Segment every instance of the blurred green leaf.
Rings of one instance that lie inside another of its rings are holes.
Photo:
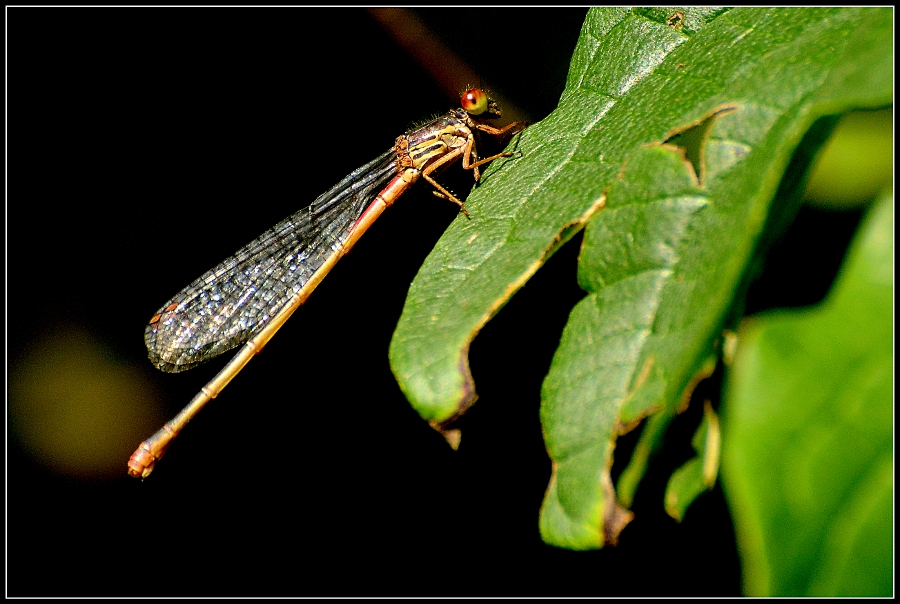
[[[837,208],[846,208],[858,206],[868,203],[893,182],[893,112],[891,108],[877,111],[852,112],[842,118],[831,138],[822,150],[812,171],[804,200],[812,204]]]
[[[539,520],[542,536],[550,544],[576,549],[596,548],[614,540],[631,515],[617,504],[609,473],[616,436],[656,410],[670,415],[717,355],[715,345],[753,253],[774,210],[777,190],[780,204],[790,203],[792,187],[778,189],[799,144],[818,119],[854,108],[887,106],[892,100],[892,14],[890,9],[606,9],[591,10],[586,20],[559,108],[545,120],[527,129],[514,143],[522,157],[495,162],[466,203],[473,219],[458,218],[446,232],[414,280],[391,344],[391,365],[401,387],[419,414],[454,440],[448,425],[477,398],[468,365],[468,346],[480,330],[561,245],[589,222],[579,263],[579,283],[589,294],[573,310],[542,390],[541,419],[554,470]],[[633,486],[644,471],[636,464],[629,474]],[[790,178],[802,182],[805,163]]]
[[[893,198],[885,197],[873,208],[858,236],[832,292],[824,303],[810,310],[773,312],[748,320],[741,330],[735,363],[728,383],[724,422],[723,479],[735,520],[744,567],[745,590],[748,595],[795,596],[888,596],[892,595],[893,383],[893,235]]]

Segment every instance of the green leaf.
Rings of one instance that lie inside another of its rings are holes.
[[[453,440],[459,437],[446,429],[475,400],[475,388],[468,366],[468,346],[480,330],[561,245],[589,222],[579,263],[579,283],[589,294],[573,310],[542,390],[541,418],[553,472],[539,522],[545,542],[574,549],[596,548],[614,540],[631,516],[617,504],[609,473],[616,436],[658,409],[670,416],[699,375],[709,373],[718,338],[770,216],[783,175],[803,137],[819,118],[852,108],[885,106],[892,101],[892,17],[890,9],[608,9],[591,10],[585,22],[559,108],[514,141],[522,156],[495,162],[466,203],[473,219],[458,218],[445,233],[415,279],[391,344],[391,365],[403,391],[420,414]],[[630,473],[634,485],[644,469],[637,464]]]
[[[682,520],[688,507],[699,495],[713,488],[718,473],[721,437],[718,418],[712,408],[710,402],[706,401],[704,407],[704,419],[696,433],[692,442],[694,448],[698,455],[687,462],[673,473],[667,486],[665,497],[665,505],[667,513],[678,521]]]
[[[748,320],[741,329],[737,354],[727,390],[724,424],[723,480],[735,520],[744,570],[745,590],[749,595],[890,596],[892,592],[892,504],[893,258],[893,198],[886,197],[873,207],[827,301],[810,310],[773,312]]]

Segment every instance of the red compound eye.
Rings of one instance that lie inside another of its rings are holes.
[[[488,98],[486,93],[482,89],[473,88],[464,92],[461,98],[461,102],[462,108],[472,115],[478,115],[485,112],[488,107]]]

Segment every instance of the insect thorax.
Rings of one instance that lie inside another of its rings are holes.
[[[421,170],[445,155],[465,146],[466,142],[472,138],[472,132],[468,126],[452,112],[399,137],[395,148],[408,157],[408,166]]]

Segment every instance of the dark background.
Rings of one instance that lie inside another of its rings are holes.
[[[126,477],[125,464],[134,447],[179,410],[220,367],[219,361],[177,376],[157,372],[145,357],[143,326],[162,303],[210,267],[390,146],[414,122],[456,106],[464,80],[451,91],[366,10],[233,9],[12,9],[8,11],[8,74],[7,325],[8,329],[7,588],[10,596],[333,596],[740,595],[740,573],[731,522],[720,488],[700,498],[680,525],[665,515],[662,504],[667,475],[691,455],[689,439],[699,420],[700,404],[676,420],[667,450],[651,466],[618,547],[578,553],[545,546],[538,535],[538,512],[550,472],[538,421],[540,386],[570,309],[583,294],[574,281],[579,238],[565,246],[474,341],[470,360],[480,399],[462,423],[463,440],[456,453],[409,407],[389,370],[387,348],[411,279],[458,209],[417,186],[384,215],[254,362],[193,422],[145,483]],[[445,10],[415,11],[425,26],[534,122],[548,115],[558,102],[585,9]],[[752,300],[751,310],[777,304],[812,303],[824,294],[859,215],[839,220],[804,210]],[[834,245],[829,263],[813,283],[796,283],[803,242],[813,233]],[[620,440],[617,472],[637,436]],[[471,181],[448,174],[454,191],[467,192]],[[56,421],[77,408],[77,420]],[[92,416],[102,398],[106,415]]]

